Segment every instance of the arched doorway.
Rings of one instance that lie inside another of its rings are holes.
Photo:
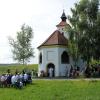
[[[55,65],[51,63],[50,62],[47,66],[47,77],[55,77]]]

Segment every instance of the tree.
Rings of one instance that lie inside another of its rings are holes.
[[[96,34],[94,35],[95,39],[95,41],[94,45],[96,45],[95,50],[94,59],[95,57],[95,59],[100,61],[100,12],[99,12],[97,17],[96,26]]]
[[[78,50],[77,39],[73,37],[77,37],[73,35],[76,35],[72,33],[77,33],[75,31],[70,28],[66,28],[68,29],[66,30],[69,34],[70,33],[68,42],[68,46],[69,50],[68,49],[69,53],[73,59],[75,63],[74,64],[75,68],[77,65],[77,63],[79,58],[78,54]]]
[[[17,32],[17,35],[15,41],[13,38],[9,38],[9,42],[12,48],[12,51],[14,60],[18,60],[17,61],[22,63],[25,64],[28,60],[29,62],[30,57],[33,57],[33,48],[31,46],[31,41],[33,36],[33,32],[31,27],[27,25],[24,24],[23,26],[22,24],[21,31]]]
[[[96,51],[98,51],[100,54],[99,46],[100,48],[100,40],[99,42],[100,36],[100,19],[99,4],[99,0],[80,0],[80,2],[76,3],[74,8],[71,8],[72,16],[69,16],[69,20],[71,24],[71,28],[70,31],[71,29],[70,35],[72,43],[74,42],[72,41],[76,42],[74,43],[76,46],[77,50],[76,54],[80,55],[83,59],[87,61],[87,63],[88,67],[92,57],[97,57],[97,55]]]

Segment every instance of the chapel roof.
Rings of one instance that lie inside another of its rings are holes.
[[[58,30],[55,31],[49,36],[47,40],[42,43],[38,48],[44,46],[57,45],[62,45],[67,46],[68,44],[68,40],[64,37],[63,33],[62,33]]]
[[[62,26],[60,27],[65,26],[70,26],[66,21],[67,18],[65,13],[63,9],[63,12],[61,16],[61,22],[57,25],[55,26],[59,27]]]
[[[57,27],[64,26],[70,26],[67,22],[63,21],[61,21],[57,26],[56,24]]]

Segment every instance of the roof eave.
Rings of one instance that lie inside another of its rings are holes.
[[[52,44],[50,45],[41,45],[38,47],[37,48],[39,49],[43,47],[52,46],[63,46],[67,47],[69,45],[67,44]]]

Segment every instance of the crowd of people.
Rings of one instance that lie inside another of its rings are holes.
[[[12,73],[2,74],[0,77],[0,87],[3,87],[1,88],[6,87],[11,87],[20,88],[18,89],[24,88],[22,87],[28,85],[26,84],[31,84],[32,82],[32,80],[31,73],[27,73],[23,72],[24,73],[20,73],[10,74]]]
[[[83,77],[90,78],[91,77],[100,78],[100,64],[94,64],[96,65],[92,65],[88,67],[87,66],[84,68],[85,69],[81,71],[79,67],[74,68],[72,67],[71,66],[69,78],[75,78],[80,77],[81,73]]]
[[[16,70],[15,74],[11,74],[9,70],[7,72],[9,73],[0,75],[0,86],[1,88],[6,87],[11,87],[20,88],[18,89],[24,88],[22,87],[28,85],[26,84],[31,84],[32,82],[32,78],[37,77],[38,77],[36,72],[33,70],[30,72],[23,71],[20,73],[19,74]],[[93,65],[90,67],[86,67],[86,68],[83,72],[83,76],[88,77],[100,77],[100,64],[98,65]],[[66,76],[69,78],[75,78],[79,77],[81,72],[79,67],[73,68],[72,65],[69,73],[70,74],[66,73]],[[54,75],[53,71],[54,71],[51,67],[48,72],[49,73],[48,77],[53,77],[53,73]],[[43,75],[42,76],[42,77],[46,76],[44,74],[45,73],[41,72]]]

